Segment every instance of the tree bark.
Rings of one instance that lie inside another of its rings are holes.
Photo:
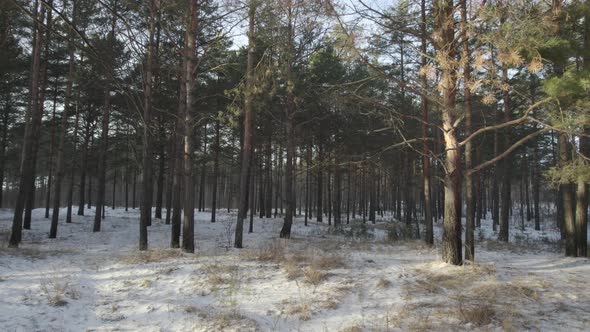
[[[467,0],[461,0],[461,25],[463,42],[462,60],[464,64],[463,77],[464,92],[465,126],[465,133],[466,137],[470,136],[473,130],[472,125],[472,109],[470,84],[471,78],[470,53],[468,34],[468,15]],[[475,223],[475,201],[473,175],[469,172],[465,177],[466,219],[465,250],[465,259],[472,261],[475,259],[475,239],[474,235]],[[471,140],[465,144],[465,168],[470,170],[473,166],[473,148]]]
[[[511,205],[511,159],[508,155],[500,161],[502,170],[502,181],[500,203],[501,202],[499,223],[500,227],[498,238],[499,241],[509,242],[509,212]],[[503,93],[504,105],[504,112],[503,117],[504,122],[510,121],[512,109],[509,91],[505,90]],[[504,130],[504,144],[505,150],[509,148],[511,144],[509,127]],[[502,65],[502,80],[507,83],[508,79],[508,70],[506,65]]]
[[[54,189],[53,198],[54,196],[53,207],[51,225],[49,238],[55,238],[57,234],[58,221],[59,217],[59,211],[61,195],[61,188],[65,170],[65,156],[64,149],[67,130],[68,118],[70,113],[72,89],[75,71],[74,43],[73,45],[74,32],[71,29],[68,43],[69,65],[64,104],[64,108],[61,120],[59,141],[58,145],[57,168],[56,180],[54,185]],[[73,0],[72,15],[72,23],[75,28],[76,25],[76,0]]]
[[[588,257],[587,232],[588,208],[588,194],[587,179],[581,174],[577,179],[576,204],[575,232],[576,234],[576,246],[577,256],[582,257]],[[585,7],[584,26],[584,48],[586,51],[583,57],[583,66],[585,70],[590,69],[590,54],[588,50],[590,50],[590,9]],[[582,156],[587,158],[590,157],[590,140],[587,136],[581,135],[579,138],[579,151]],[[590,135],[590,127],[585,126],[583,130],[585,135]]]
[[[184,156],[183,154],[184,148],[183,144],[184,140],[184,127],[183,123],[186,106],[186,101],[187,87],[185,81],[184,69],[182,69],[179,76],[180,86],[178,108],[175,124],[175,132],[173,138],[174,152],[173,159],[175,159],[174,172],[173,176],[172,203],[171,236],[170,248],[180,248],[180,243],[181,227],[183,196],[183,185],[184,177],[183,173],[184,169]],[[186,68],[187,58],[188,57],[184,56],[179,67]]]
[[[5,169],[6,153],[8,134],[8,129],[9,115],[12,107],[11,102],[11,97],[9,93],[5,93],[5,107],[4,112],[2,115],[2,133],[0,147],[0,208],[4,207],[3,206],[3,195],[4,175]]]
[[[105,84],[105,96],[104,107],[102,117],[102,127],[100,153],[100,158],[98,164],[98,187],[95,214],[93,228],[93,232],[99,232],[101,229],[101,222],[105,197],[106,175],[108,148],[108,136],[111,107],[111,82],[114,78],[114,56],[115,33],[117,14],[117,1],[115,1],[112,8],[111,29],[108,38],[109,52],[109,57],[106,61],[106,69],[105,69],[107,77]]]
[[[41,48],[43,40],[43,24],[45,13],[45,6],[41,6],[40,12],[35,11],[35,15],[38,19],[34,31],[34,42],[32,54],[32,62],[31,83],[30,92],[31,102],[26,114],[25,136],[23,144],[20,166],[19,188],[15,206],[11,232],[9,243],[9,247],[18,247],[22,237],[23,220],[22,219],[25,202],[28,198],[26,194],[30,194],[30,189],[33,185],[34,173],[34,166],[33,162],[35,147],[38,142],[36,139],[40,128],[43,111],[43,107],[41,107],[39,97],[39,80],[41,56]]]
[[[455,110],[456,78],[455,62],[456,46],[454,39],[454,7],[453,0],[442,0],[435,3],[436,23],[436,31],[441,35],[435,44],[436,51],[445,59],[440,63],[441,71],[441,79],[440,88],[442,92],[442,117],[443,133],[446,151],[444,182],[445,187],[444,194],[444,215],[442,245],[442,258],[445,262],[457,265],[462,263],[461,214],[461,183],[462,179],[461,164],[461,148],[457,140],[455,124],[456,118]]]
[[[153,97],[152,92],[153,80],[154,46],[156,19],[156,15],[159,5],[159,0],[151,0],[146,4],[149,17],[149,38],[147,50],[146,70],[144,86],[143,132],[142,161],[143,166],[142,177],[142,189],[139,230],[139,251],[148,250],[148,235],[147,228],[151,223],[151,219],[153,191],[152,145],[152,109]]]
[[[219,119],[216,119],[215,124],[215,140],[213,149],[214,154],[213,177],[212,192],[211,207],[211,221],[213,224],[216,220],[217,200],[218,195],[217,193],[217,189],[219,174],[219,169],[220,147],[220,123]]]
[[[249,24],[248,37],[248,50],[247,59],[246,80],[244,108],[244,131],[242,151],[241,169],[240,174],[240,188],[237,220],[235,232],[234,248],[243,248],[242,237],[243,239],[243,223],[246,216],[248,191],[248,177],[250,165],[252,142],[252,110],[254,75],[254,49],[255,38],[254,34],[255,24],[255,13],[256,9],[254,0],[250,0],[248,6],[249,6],[248,13]]]
[[[577,252],[575,235],[574,204],[574,195],[572,185],[568,183],[560,185],[562,190],[561,195],[563,210],[563,224],[565,239],[565,246],[566,256],[576,256]],[[569,163],[571,159],[570,156],[570,151],[568,139],[566,133],[558,133],[559,159],[560,167],[563,167]]]
[[[431,198],[431,170],[429,153],[430,153],[427,140],[428,136],[428,100],[426,95],[422,94],[421,98],[422,124],[422,130],[423,144],[422,149],[423,157],[422,155],[423,162],[422,166],[423,186],[424,213],[425,223],[425,235],[424,240],[427,244],[432,245],[434,244],[432,207]],[[421,24],[420,28],[421,34],[421,66],[423,67],[427,65],[427,34],[426,29],[427,25],[426,16],[426,0],[421,0],[421,5],[420,9],[421,15]],[[424,74],[421,78],[422,89],[427,90],[428,88],[428,84],[426,76]]]
[[[186,93],[186,106],[184,116],[184,152],[183,156],[184,178],[185,191],[184,195],[182,248],[185,252],[194,253],[194,197],[195,193],[194,182],[194,170],[193,160],[194,146],[192,132],[194,121],[192,112],[195,106],[195,101],[193,97],[195,84],[195,59],[196,46],[195,37],[197,30],[197,16],[198,10],[196,0],[190,1],[187,23],[185,51],[186,61],[185,75]]]
[[[50,145],[47,165],[48,173],[47,185],[46,189],[45,214],[45,218],[48,220],[51,201],[51,192],[53,180],[54,160],[53,161],[54,156],[55,144],[56,118],[57,96],[57,88],[58,82],[56,77],[54,84],[54,91],[53,106],[51,124]]]

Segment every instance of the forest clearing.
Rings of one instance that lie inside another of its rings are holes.
[[[393,239],[390,231],[400,224],[379,220],[375,225],[344,227],[341,232],[323,223],[311,222],[305,227],[302,218],[296,218],[291,240],[278,240],[276,235],[282,224],[280,219],[254,219],[254,233],[244,233],[244,239],[252,244],[240,251],[230,246],[235,214],[220,213],[217,223],[209,223],[210,213],[197,213],[195,234],[196,254],[186,254],[168,247],[170,226],[157,221],[150,227],[151,249],[140,253],[135,249],[137,211],[107,210],[108,218],[101,233],[91,233],[92,217],[77,217],[67,226],[57,240],[46,239],[50,223],[42,221],[35,224],[34,231],[25,233],[26,244],[17,250],[2,248],[0,252],[0,323],[5,331],[118,331],[122,330],[163,331],[356,331],[499,330],[584,331],[590,325],[590,286],[587,282],[590,266],[585,259],[561,257],[558,250],[559,233],[554,230],[536,231],[528,224],[524,233],[515,228],[513,244],[507,246],[495,240],[490,220],[484,221],[478,239],[479,258],[476,263],[462,266],[449,265],[439,260],[439,244],[432,248],[417,240],[404,240],[402,234]],[[11,217],[7,210],[0,213],[1,235],[7,237],[6,221]],[[41,220],[43,211],[39,209],[32,214]],[[435,229],[438,244],[440,236],[440,222]]]

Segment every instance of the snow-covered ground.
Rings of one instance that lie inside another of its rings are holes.
[[[244,233],[245,248],[241,250],[231,248],[235,215],[219,212],[217,224],[209,223],[210,213],[196,213],[196,254],[185,254],[176,249],[169,249],[170,226],[156,219],[149,230],[149,252],[138,253],[138,211],[108,210],[101,233],[92,233],[93,211],[87,211],[87,217],[75,216],[72,224],[60,223],[57,239],[48,239],[49,222],[40,209],[34,211],[33,230],[25,231],[20,249],[6,249],[12,212],[0,209],[0,331],[380,331],[411,330],[523,330],[570,331],[590,329],[590,265],[587,259],[564,258],[556,242],[559,237],[555,231],[513,230],[510,245],[496,243],[488,220],[477,233],[476,264],[458,267],[440,263],[440,245],[430,248],[417,241],[387,237],[392,225],[385,222],[338,231],[312,221],[306,228],[301,218],[295,219],[291,240],[277,240],[282,219],[254,219],[254,233]],[[440,239],[440,224],[435,235]]]

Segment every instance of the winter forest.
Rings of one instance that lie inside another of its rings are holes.
[[[0,0],[0,331],[388,331],[584,331],[590,328],[590,267],[587,229],[590,174],[590,2],[581,0]]]

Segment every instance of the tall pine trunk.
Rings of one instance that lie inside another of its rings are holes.
[[[421,97],[422,125],[422,134],[423,142],[422,146],[423,160],[422,168],[423,184],[424,215],[425,221],[425,234],[424,241],[428,244],[432,245],[434,243],[432,206],[431,197],[431,167],[430,163],[428,139],[428,101],[427,97],[424,93]],[[427,34],[426,29],[427,25],[426,16],[426,0],[421,0],[421,5],[420,9],[421,13],[421,24],[420,28],[421,34],[421,66],[424,67],[427,65]],[[422,88],[426,90],[428,89],[426,76],[424,74],[421,79]]]
[[[239,195],[237,220],[235,232],[234,248],[243,248],[242,237],[243,239],[243,223],[246,216],[248,197],[248,177],[250,165],[252,141],[252,112],[254,73],[254,45],[255,13],[256,9],[254,0],[250,0],[248,6],[249,6],[248,15],[249,22],[248,39],[248,47],[246,77],[246,85],[244,97],[244,125],[241,166],[239,186],[240,190]]]
[[[215,140],[213,150],[214,148],[213,182],[212,186],[211,213],[211,221],[212,223],[216,221],[217,200],[218,196],[217,189],[219,174],[219,169],[220,147],[220,123],[219,119],[216,119],[215,124]]]
[[[39,13],[35,12],[37,19],[34,31],[34,41],[32,55],[32,65],[30,93],[31,101],[26,117],[25,133],[20,164],[19,188],[16,200],[9,244],[10,247],[18,247],[22,237],[23,220],[22,219],[25,202],[28,198],[26,194],[30,194],[30,189],[33,185],[34,173],[34,166],[33,162],[35,146],[37,144],[36,135],[40,128],[43,113],[43,109],[39,104],[39,80],[41,56],[41,50],[43,39],[43,23],[45,15],[45,6],[41,6]]]
[[[194,148],[192,128],[194,124],[193,113],[195,106],[195,101],[193,96],[195,84],[195,61],[196,43],[195,41],[197,29],[197,2],[193,0],[190,1],[187,23],[185,48],[186,64],[185,73],[186,95],[186,104],[184,116],[184,146],[183,157],[184,179],[185,191],[184,196],[183,219],[182,229],[183,233],[182,240],[182,247],[185,252],[194,253],[194,198],[195,190],[194,186],[193,153]]]
[[[68,119],[71,106],[71,99],[75,68],[74,46],[73,44],[74,32],[70,30],[70,35],[68,45],[69,61],[69,65],[64,104],[64,108],[61,120],[57,158],[57,172],[54,186],[53,201],[53,207],[50,233],[49,238],[55,238],[57,234],[57,230],[59,215],[59,211],[61,195],[61,188],[65,171],[65,156],[64,149],[67,130]],[[75,27],[76,21],[76,0],[73,0],[72,17],[73,26]]]
[[[108,38],[108,42],[109,48],[107,52],[108,56],[105,67],[107,78],[105,83],[104,100],[104,105],[102,117],[102,127],[100,151],[100,158],[98,164],[98,184],[96,206],[93,228],[93,232],[99,232],[101,229],[101,222],[105,198],[106,180],[106,173],[108,149],[109,127],[111,107],[111,82],[114,78],[114,56],[115,34],[117,14],[117,1],[115,1],[112,8],[111,29]]]
[[[461,149],[457,137],[455,124],[457,116],[455,110],[456,86],[456,67],[455,63],[456,45],[454,33],[454,5],[453,0],[443,0],[435,2],[436,24],[436,30],[440,37],[435,43],[435,47],[442,59],[441,64],[441,76],[440,89],[443,95],[441,112],[442,116],[443,133],[446,152],[444,183],[444,214],[442,244],[442,258],[445,262],[457,265],[462,263],[461,214],[461,184],[462,180],[461,161]]]

